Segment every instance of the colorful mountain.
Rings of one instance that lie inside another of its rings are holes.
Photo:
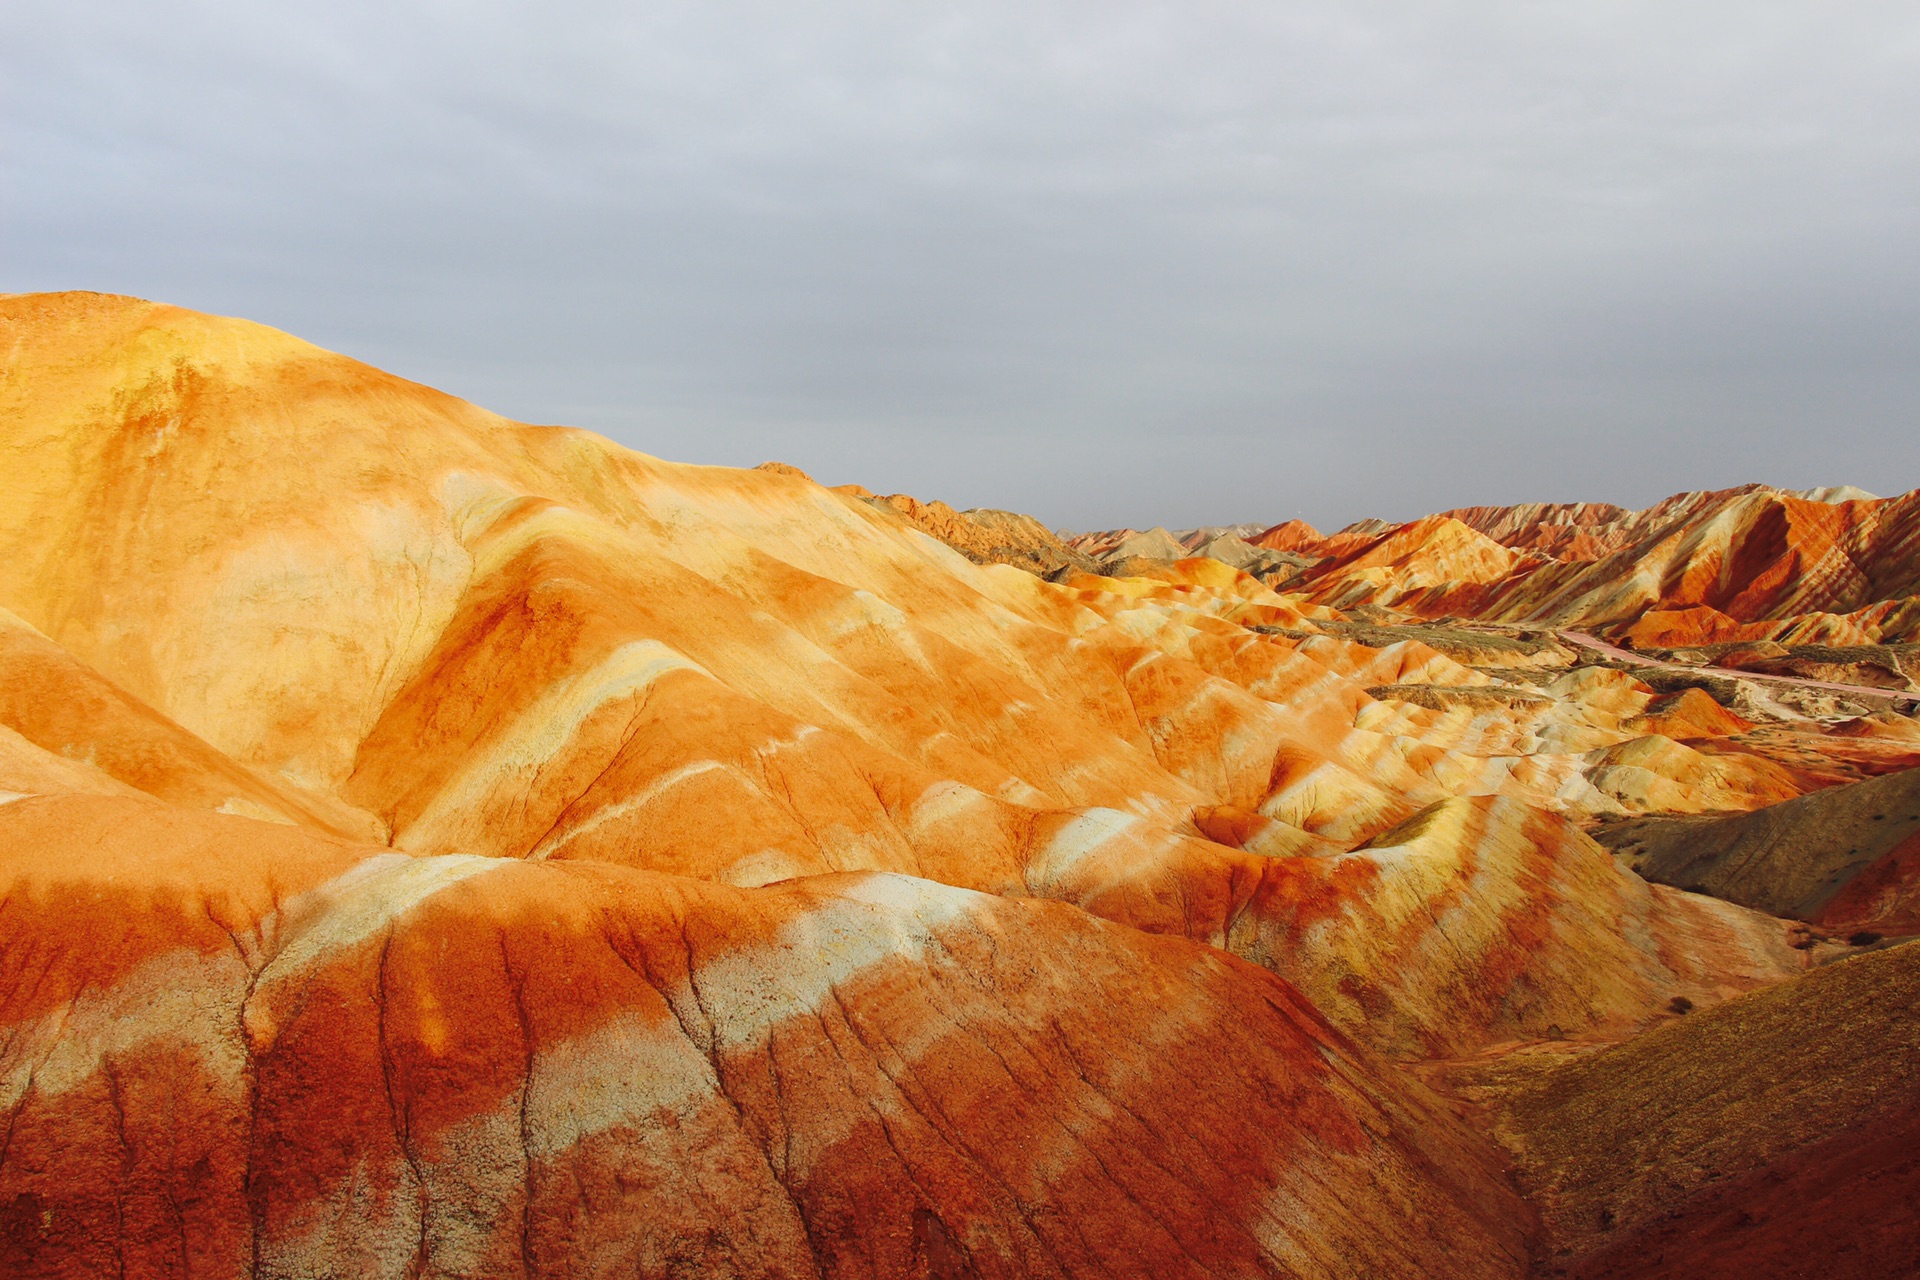
[[[115,296],[0,297],[0,1009],[0,1272],[9,1275],[1526,1276],[1541,1254],[1576,1262],[1627,1237],[1574,1230],[1592,1173],[1563,1167],[1565,1142],[1615,1131],[1486,1063],[1648,1060],[1647,1072],[1599,1070],[1593,1106],[1623,1108],[1715,1046],[1666,1050],[1683,1004],[1691,1027],[1760,1007],[1788,1023],[1880,979],[1831,928],[1643,878],[1596,837],[1640,818],[1772,811],[1920,763],[1900,715],[1798,715],[1721,671],[1681,690],[1537,625],[1460,623],[1515,607],[1516,582],[1598,570],[1451,515],[1281,548],[1227,529],[1114,537],[1099,556],[1018,516],[822,487],[790,465],[744,470],[667,463],[578,430],[520,424],[261,326]],[[1753,493],[1673,507],[1682,544],[1737,507],[1800,504],[1870,593],[1905,583],[1898,505]],[[1721,557],[1715,608],[1818,600],[1758,552]],[[1857,1132],[1828,1110],[1776,1150],[1743,1129],[1776,1117],[1714,1111],[1749,1171]],[[1859,997],[1846,1015],[1865,1044],[1895,1043],[1909,1010]],[[1885,1062],[1840,1056],[1835,1097],[1887,1080]]]
[[[1731,490],[1679,494],[1641,512],[1592,503],[1464,509],[1381,530],[1361,546],[1319,553],[1332,557],[1288,585],[1313,600],[1348,608],[1369,604],[1420,617],[1467,616],[1489,621],[1579,628],[1649,648],[1769,640],[1790,644],[1849,645],[1920,642],[1920,491],[1881,500],[1855,490],[1815,491],[1813,496],[1750,485]],[[1517,553],[1503,566],[1485,546],[1466,552],[1464,528]]]

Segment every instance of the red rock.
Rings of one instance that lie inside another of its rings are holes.
[[[1311,555],[1321,554],[1320,548],[1324,540],[1322,535],[1311,525],[1299,519],[1292,519],[1270,527],[1256,536],[1248,539],[1253,545],[1277,551],[1296,551]]]
[[[1878,500],[1850,491],[1809,497],[1759,485],[1729,490],[1679,494],[1641,512],[1598,504],[1531,504],[1507,508],[1465,508],[1378,531],[1372,541],[1393,539],[1391,552],[1367,553],[1367,543],[1319,549],[1355,566],[1319,565],[1310,577],[1312,599],[1344,607],[1375,604],[1426,617],[1461,615],[1504,621],[1533,621],[1619,634],[1642,646],[1677,647],[1730,640],[1778,640],[1788,643],[1888,643],[1920,637],[1920,492]],[[1484,553],[1471,570],[1458,563],[1461,526],[1493,542],[1531,554],[1494,574]],[[1385,553],[1399,573],[1368,575]]]
[[[1326,559],[1294,593],[1193,548],[1242,554],[1225,536],[1135,535],[1136,559],[1089,574],[1029,517],[820,487],[795,467],[691,468],[633,453],[587,433],[519,424],[261,327],[99,294],[0,298],[0,444],[0,1066],[0,1274],[1522,1275],[1536,1232],[1486,1133],[1404,1070],[1529,1039],[1635,1037],[1683,996],[1701,1010],[1804,970],[1806,927],[1638,880],[1579,828],[1632,810],[1752,808],[1910,750],[1892,735],[1748,721],[1594,667],[1534,629],[1370,628],[1339,612],[1590,617],[1617,629],[1651,605],[1713,610],[1743,627],[1892,636],[1920,616],[1899,601],[1903,500],[1827,502],[1758,490],[1687,496],[1639,514],[1575,509],[1268,532]],[[1057,555],[1064,584],[1005,566]],[[1623,544],[1584,564],[1568,548]]]
[[[1275,977],[1214,950],[1105,925],[1062,905],[1012,901],[894,876],[823,877],[752,891],[606,866],[372,853],[287,828],[119,798],[58,797],[0,805],[0,849],[10,881],[9,962],[37,964],[39,980],[8,992],[0,1070],[14,1082],[0,1192],[9,1273],[399,1274],[405,1271],[564,1275],[677,1266],[703,1275],[919,1274],[945,1254],[977,1274],[1138,1275],[1312,1273],[1385,1266],[1517,1277],[1523,1220],[1491,1153],[1417,1086],[1372,1062]],[[78,955],[68,943],[115,868],[134,871],[109,893],[119,930]]]

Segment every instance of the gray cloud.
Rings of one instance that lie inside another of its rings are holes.
[[[747,464],[778,456],[831,481],[1029,510],[1070,527],[1306,517],[1322,524],[1478,502],[1581,498],[1640,504],[1685,486],[1853,482],[1886,493],[1920,484],[1920,14],[1899,4],[880,4],[134,3],[130,0],[16,0],[0,10],[0,289],[99,288],[252,317],[528,420],[574,422],[670,458]]]

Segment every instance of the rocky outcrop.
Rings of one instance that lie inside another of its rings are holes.
[[[1854,497],[1855,490],[1816,490],[1817,497],[1754,485],[1731,490],[1679,494],[1640,512],[1600,504],[1535,504],[1506,508],[1467,508],[1376,531],[1357,543],[1336,548],[1325,538],[1314,549],[1332,559],[1301,578],[1300,587],[1317,601],[1345,608],[1376,606],[1429,618],[1450,615],[1583,628],[1659,647],[1768,640],[1789,644],[1856,645],[1915,641],[1920,633],[1920,491],[1889,499]],[[1368,522],[1341,533],[1348,540]],[[1510,549],[1505,558],[1485,544]]]
[[[1920,536],[1920,492],[1883,500],[1849,488],[1793,492],[1746,485],[1740,489],[1679,495],[1642,512],[1594,505],[1534,504],[1508,508],[1469,508],[1397,526],[1365,521],[1341,533],[1343,540],[1375,523],[1379,529],[1340,551],[1324,538],[1310,545],[1328,557],[1286,582],[1287,590],[1356,618],[1397,623],[1464,618],[1505,628],[1574,629],[1609,635],[1654,657],[1784,680],[1726,687],[1721,703],[1749,720],[1835,722],[1897,704],[1877,691],[1911,693],[1920,583],[1913,573]],[[1569,538],[1587,540],[1583,550],[1567,550]],[[1717,688],[1704,674],[1694,685]]]
[[[1299,552],[1311,556],[1317,555],[1324,539],[1316,528],[1302,520],[1292,519],[1270,527],[1247,540],[1255,545],[1277,551]]]
[[[1245,541],[1236,531],[1256,531],[1251,525],[1196,529],[1177,536],[1160,527],[1142,533],[1131,529],[1074,535],[1068,542],[1077,551],[1090,558],[1100,574],[1115,577],[1164,577],[1177,562],[1188,559],[1211,559],[1248,574],[1278,588],[1284,588],[1316,561],[1310,557]]]
[[[1072,545],[1103,563],[1139,558],[1150,560],[1173,561],[1188,557],[1191,550],[1164,528],[1156,527],[1146,531],[1121,530],[1114,533],[1077,535],[1072,541]]]

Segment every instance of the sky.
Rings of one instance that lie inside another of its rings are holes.
[[[0,291],[98,289],[255,319],[526,421],[576,424],[673,460],[743,465],[779,458],[827,482],[1030,512],[1068,529],[1397,518],[1468,504],[1577,499],[1641,506],[1678,490],[1751,482],[1900,492],[1920,484],[1920,13],[1907,3],[1267,2],[773,3],[12,0],[0,5]]]

